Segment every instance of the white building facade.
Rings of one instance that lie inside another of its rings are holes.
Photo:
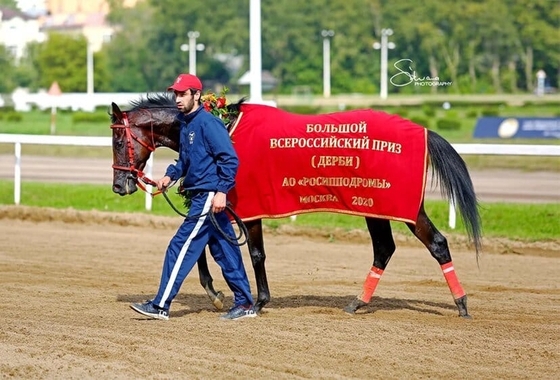
[[[45,39],[45,35],[40,29],[40,24],[38,19],[27,15],[21,12],[5,8],[0,8],[0,44],[5,46],[12,54],[17,62],[23,57],[26,51],[27,44],[31,42],[43,42]]]

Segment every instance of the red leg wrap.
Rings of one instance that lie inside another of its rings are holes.
[[[367,277],[363,286],[363,291],[359,299],[364,302],[369,303],[377,286],[382,274],[383,274],[383,270],[372,266],[372,267]]]
[[[458,279],[452,262],[450,262],[445,264],[441,265],[441,268],[450,290],[455,300],[456,299],[461,298],[466,294],[461,285]]]

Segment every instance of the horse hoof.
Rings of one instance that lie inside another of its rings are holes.
[[[214,306],[217,310],[222,310],[224,305],[223,302],[225,297],[223,293],[224,292],[219,291],[218,290],[217,295],[212,301],[212,302]]]
[[[367,303],[357,298],[355,298],[352,302],[343,309],[345,312],[353,315],[358,309],[366,305],[367,305]]]
[[[456,305],[457,305],[459,313],[459,316],[465,319],[472,319],[472,317],[468,314],[467,307],[467,296],[465,295],[455,300],[454,300]]]

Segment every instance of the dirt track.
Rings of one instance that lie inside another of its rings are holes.
[[[371,263],[371,247],[358,236],[354,242],[282,233],[266,233],[267,265],[273,300],[258,318],[233,322],[220,321],[200,286],[195,272],[188,277],[172,309],[170,322],[144,320],[130,310],[127,304],[150,298],[157,288],[164,249],[176,226],[177,219],[9,207],[2,207],[0,214],[0,286],[3,306],[0,310],[0,375],[7,378],[287,378],[384,378],[560,379],[560,291],[559,287],[560,257],[557,244],[539,256],[529,255],[523,247],[514,247],[519,254],[484,253],[478,270],[473,252],[452,241],[455,266],[469,297],[469,307],[474,320],[460,320],[437,263],[417,244],[404,239],[385,273],[371,305],[356,316],[346,315],[341,309],[357,295]],[[227,292],[226,308],[232,300],[215,264],[210,263],[217,287]],[[246,265],[253,281],[248,254],[244,252]]]

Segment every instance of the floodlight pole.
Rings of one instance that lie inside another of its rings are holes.
[[[391,42],[388,42],[388,37],[393,34],[393,29],[381,29],[381,43],[374,43],[373,46],[374,49],[381,50],[381,67],[380,90],[380,97],[383,99],[387,99],[388,95],[388,79],[387,81],[388,73],[388,49],[392,49],[395,48],[395,44]]]
[[[330,63],[330,40],[334,35],[334,30],[322,30],[321,34],[323,38],[323,83],[324,97],[326,98],[330,97],[331,93],[331,77],[330,70],[331,72]]]
[[[250,0],[250,102],[261,103],[262,101],[262,60],[261,53],[262,55],[261,44],[261,4],[260,0]]]
[[[92,45],[88,40],[87,43],[87,59],[86,57],[87,65],[87,94],[90,95],[94,93],[94,67],[93,52]]]
[[[201,34],[197,31],[189,31],[188,34],[189,42],[188,46],[189,50],[189,73],[193,75],[196,75],[196,40],[200,35]]]

